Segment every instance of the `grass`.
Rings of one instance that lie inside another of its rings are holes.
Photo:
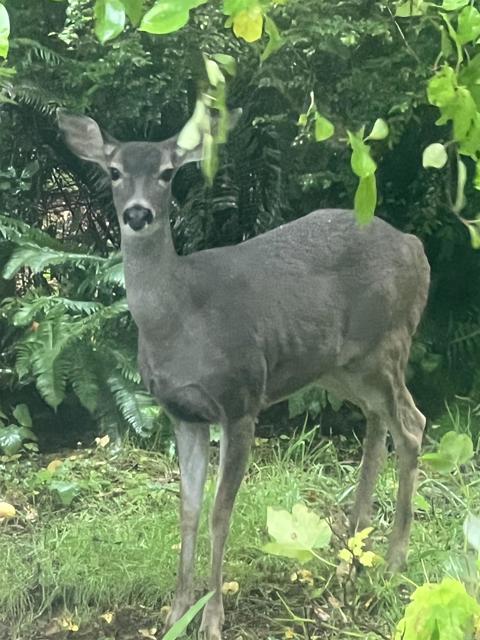
[[[17,507],[17,518],[0,524],[0,638],[66,637],[69,625],[77,624],[82,637],[102,639],[140,637],[139,628],[156,629],[161,626],[161,607],[170,603],[178,557],[179,534],[177,516],[179,497],[178,476],[175,466],[164,456],[130,448],[113,458],[102,448],[62,457],[63,465],[52,475],[44,470],[50,460],[41,457],[0,463],[0,496]],[[389,638],[415,585],[461,571],[464,554],[462,526],[468,503],[480,505],[480,480],[471,466],[462,476],[463,490],[456,478],[433,476],[422,469],[419,486],[419,504],[412,536],[409,570],[404,576],[388,577],[380,567],[363,571],[353,580],[345,580],[323,561],[309,563],[314,585],[291,581],[292,573],[299,568],[295,561],[266,555],[260,549],[267,541],[266,506],[290,508],[300,500],[330,522],[337,533],[332,547],[320,553],[327,562],[338,565],[337,555],[345,531],[344,514],[352,498],[358,471],[359,448],[347,447],[344,442],[316,441],[312,434],[305,434],[293,439],[257,443],[248,474],[237,501],[225,563],[225,580],[239,582],[239,592],[226,598],[226,639],[328,638],[332,640],[351,638]],[[377,486],[375,528],[372,538],[374,550],[382,555],[393,517],[396,476],[392,456]],[[204,513],[199,540],[199,596],[205,586],[209,555],[207,517]],[[63,505],[51,482],[73,483],[77,494],[69,505]],[[207,482],[205,502],[207,509],[212,503],[215,485],[213,475]],[[107,612],[116,612],[115,623],[99,616]]]

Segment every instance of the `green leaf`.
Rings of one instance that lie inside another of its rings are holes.
[[[236,75],[237,67],[236,61],[234,57],[230,55],[224,54],[214,54],[212,57],[217,63],[221,65],[230,76],[233,77]]]
[[[473,249],[480,249],[480,229],[479,225],[480,223],[480,219],[473,221],[465,221],[465,225],[466,225],[470,235],[471,243]]]
[[[268,43],[265,49],[261,55],[261,60],[264,61],[268,59],[272,54],[276,52],[284,45],[286,41],[280,33],[275,23],[271,17],[265,15],[265,33],[268,35],[269,39]]]
[[[416,589],[411,597],[411,601],[406,608],[404,617],[397,626],[394,638],[396,640],[464,640],[472,637],[475,619],[480,613],[480,604],[471,596],[467,592],[464,585],[460,581],[445,577],[440,584],[427,583]]]
[[[475,172],[474,185],[475,189],[480,190],[480,158],[476,163],[476,168]]]
[[[20,430],[20,428],[15,425],[11,425],[0,429],[0,447],[7,456],[15,455],[21,448],[23,443],[23,439]]]
[[[458,215],[466,205],[465,187],[467,180],[467,168],[464,162],[458,157],[457,166],[457,191],[456,198],[455,202],[453,206],[453,211]]]
[[[454,11],[460,9],[466,5],[468,4],[469,0],[443,0],[443,3],[442,8],[445,10],[450,11]]]
[[[6,58],[8,54],[9,48],[10,22],[8,11],[4,5],[0,3],[0,57]]]
[[[427,4],[422,0],[407,0],[396,7],[395,17],[413,17],[422,15],[426,12]]]
[[[317,142],[320,142],[328,139],[334,135],[335,128],[332,122],[317,112],[316,111],[315,118],[315,138]]]
[[[277,510],[267,507],[267,526],[269,534],[274,540],[263,547],[264,552],[296,559],[303,564],[314,557],[313,549],[325,547],[329,544],[331,537],[331,531],[328,523],[302,504],[296,504],[290,513],[284,510]]]
[[[376,120],[372,129],[371,133],[367,136],[367,140],[382,140],[388,137],[389,133],[389,127],[385,120],[380,118]]]
[[[365,178],[374,174],[377,168],[377,166],[371,155],[371,150],[365,143],[360,135],[347,131],[350,144],[353,150],[351,161],[352,169],[357,176],[361,178]]]
[[[139,29],[146,32],[154,34],[167,34],[175,32],[182,28],[188,23],[190,10],[203,4],[208,0],[157,0],[153,7],[147,12],[143,18]]]
[[[211,598],[214,594],[214,591],[211,591],[197,601],[163,636],[163,640],[177,640],[185,631],[192,620],[201,610]]]
[[[220,84],[225,84],[225,77],[221,71],[218,64],[213,60],[205,57],[205,66],[209,82],[212,87],[216,87]]]
[[[434,143],[425,148],[423,153],[422,162],[424,168],[435,168],[439,169],[444,167],[447,162],[448,158],[447,152],[443,144],[438,143]]]
[[[371,221],[375,213],[377,201],[377,193],[376,178],[374,174],[361,178],[355,195],[354,203],[354,207],[358,224],[363,225]]]
[[[250,43],[260,39],[263,31],[264,18],[262,9],[259,4],[255,4],[247,9],[235,14],[233,18],[233,32],[237,38],[243,38],[245,41]]]
[[[30,428],[32,427],[32,421],[30,413],[27,404],[18,404],[13,411],[13,415],[19,424],[25,427]]]
[[[429,101],[431,104],[440,108],[445,106],[455,99],[455,91],[457,84],[455,71],[450,66],[446,65],[428,82],[427,93]]]
[[[143,14],[144,8],[144,0],[121,0],[123,5],[124,5],[125,11],[129,19],[133,26],[138,26],[141,20]]]
[[[480,12],[473,6],[467,6],[460,12],[458,19],[458,23],[457,36],[460,44],[464,45],[477,39],[480,35]]]
[[[95,9],[95,32],[102,45],[118,36],[124,30],[126,14],[124,6],[120,0],[96,0]]]
[[[194,111],[191,117],[183,127],[178,137],[177,142],[179,148],[189,151],[196,149],[201,144],[203,135],[210,128],[209,119],[209,115],[204,102],[201,98],[197,100]]]
[[[69,506],[72,502],[75,497],[80,493],[80,486],[77,482],[55,481],[51,481],[48,486],[49,490],[56,496],[60,503],[64,506]]]
[[[424,462],[428,463],[433,469],[441,473],[448,473],[454,470],[459,466],[469,461],[473,456],[474,452],[472,440],[467,434],[460,434],[454,431],[450,431],[443,436],[438,446],[437,452],[424,454],[421,458]]]

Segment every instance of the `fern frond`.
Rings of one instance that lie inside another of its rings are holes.
[[[84,254],[55,250],[39,246],[30,242],[25,242],[14,250],[3,271],[3,277],[10,280],[21,269],[25,267],[29,268],[35,273],[41,273],[47,266],[60,265],[83,267],[88,263],[100,265],[104,263],[105,258],[91,254]]]
[[[119,411],[127,423],[133,428],[135,432],[141,435],[149,435],[153,429],[154,419],[151,409],[156,405],[150,396],[144,392],[141,392],[133,385],[124,379],[119,372],[114,371],[108,378],[107,382],[114,396]]]

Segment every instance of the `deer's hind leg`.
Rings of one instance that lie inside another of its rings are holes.
[[[413,512],[413,500],[415,489],[418,461],[425,423],[425,418],[416,407],[405,383],[405,370],[410,344],[410,336],[400,334],[390,339],[369,357],[363,360],[361,367],[341,371],[335,380],[334,391],[345,389],[343,396],[361,408],[367,420],[367,429],[364,445],[359,483],[351,518],[351,526],[354,531],[369,525],[372,498],[376,480],[385,458],[385,441],[387,430],[391,433],[395,446],[399,468],[399,480],[394,524],[389,544],[388,561],[391,569],[398,570],[405,564]]]

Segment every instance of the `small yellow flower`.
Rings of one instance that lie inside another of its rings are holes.
[[[378,562],[378,556],[374,553],[370,551],[365,551],[367,552],[363,552],[359,559],[360,564],[361,564],[366,567],[371,567],[375,566]]]
[[[294,638],[295,638],[295,633],[292,628],[287,628],[284,633],[284,636],[285,640],[290,640]]]
[[[338,554],[338,558],[348,564],[352,564],[354,555],[352,553],[349,549],[343,548],[345,549],[340,550]]]

